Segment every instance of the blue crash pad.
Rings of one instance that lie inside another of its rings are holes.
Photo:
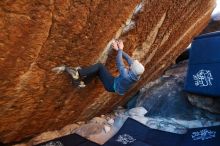
[[[197,128],[189,129],[185,135],[183,140],[181,146],[220,146],[220,126],[211,126],[213,127],[209,127]]]
[[[176,134],[162,131],[158,130],[152,129],[130,118],[128,118],[123,125],[116,135],[114,136],[108,141],[103,145],[106,146],[180,146],[177,144],[179,144],[182,137],[182,135],[180,134]]]
[[[103,146],[219,146],[220,144],[220,126],[207,127],[199,128],[188,129],[187,133],[185,134],[177,134],[163,131],[150,128],[142,124],[137,121],[130,118],[128,118],[123,125],[116,135],[113,136],[110,140],[106,142]]]
[[[185,84],[184,90],[188,92],[209,96],[215,96],[219,97],[220,95],[220,32],[215,32],[213,33],[209,33],[198,37],[193,40],[191,49],[190,50],[189,64]]]
[[[80,136],[80,135],[75,134],[72,134],[58,138],[54,139],[50,141],[39,144],[36,146],[101,146],[97,144],[88,140],[85,138]]]

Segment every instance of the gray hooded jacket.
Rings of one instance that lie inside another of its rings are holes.
[[[136,75],[130,70],[126,68],[123,62],[122,56],[124,57],[127,62],[128,62],[129,66],[133,63],[133,59],[126,53],[119,49],[118,52],[116,59],[116,64],[119,71],[120,75],[115,78],[114,81],[114,88],[115,92],[116,92],[120,95],[124,95],[134,84],[135,83],[139,80],[140,77]]]

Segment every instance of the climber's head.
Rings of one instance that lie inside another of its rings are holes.
[[[145,69],[143,65],[137,60],[134,60],[130,67],[130,69],[134,74],[138,76],[142,75]]]

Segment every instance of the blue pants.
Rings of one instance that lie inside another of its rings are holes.
[[[114,89],[114,78],[104,65],[100,63],[96,63],[98,64],[91,65],[91,66],[80,69],[79,72],[80,77],[85,78],[83,79],[86,83],[90,81],[95,77],[98,76],[101,81],[103,84],[106,90],[110,92],[115,92]]]

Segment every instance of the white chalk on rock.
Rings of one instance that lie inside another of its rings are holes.
[[[143,116],[131,116],[131,118],[145,125],[146,125],[146,124],[148,120],[148,118]]]
[[[64,72],[65,68],[65,66],[63,65],[61,66],[52,68],[52,71],[56,73],[56,74],[60,74],[60,73]]]
[[[147,110],[143,107],[135,107],[137,108],[133,108],[128,111],[128,114],[131,116],[144,116],[147,112]]]
[[[110,119],[107,121],[109,125],[113,125],[114,123],[114,119],[110,118],[112,119]]]
[[[102,124],[106,122],[106,119],[99,117],[94,117],[91,121],[90,119],[90,123],[95,123]]]
[[[108,133],[111,129],[111,127],[106,125],[104,125],[104,129],[105,133]]]

